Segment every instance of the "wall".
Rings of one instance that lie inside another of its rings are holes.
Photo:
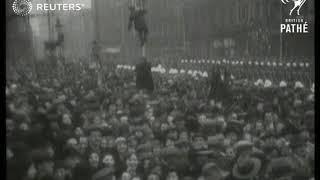
[[[41,14],[30,17],[30,22],[32,29],[33,45],[35,49],[36,56],[39,60],[45,57],[44,42],[49,39],[49,23],[52,30],[52,36],[55,40],[57,35],[55,28],[56,19],[59,18],[61,23],[63,26],[62,30],[64,34],[65,40],[65,56],[68,58],[72,58],[89,57],[91,47],[90,46],[93,39],[93,26],[91,14],[91,10],[85,10],[80,13],[62,13],[51,15],[51,21],[52,22],[48,23],[48,18],[46,14]]]

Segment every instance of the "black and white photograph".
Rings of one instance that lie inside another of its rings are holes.
[[[5,81],[6,175],[5,180],[315,180],[315,51],[315,0],[23,0],[4,0],[6,13]]]

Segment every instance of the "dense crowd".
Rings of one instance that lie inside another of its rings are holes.
[[[136,89],[134,72],[118,68],[114,65],[109,65],[102,68],[85,62],[72,62],[60,67],[41,62],[31,67],[23,67],[7,76],[6,93],[7,180],[98,180],[102,179],[137,180],[223,180],[243,179],[272,180],[288,179],[307,180],[314,179],[314,90],[295,82],[282,82],[281,86],[262,86],[234,81],[229,85],[230,97],[226,99],[208,97],[209,84],[210,78],[196,78],[184,75],[154,73],[155,90],[151,93]]]

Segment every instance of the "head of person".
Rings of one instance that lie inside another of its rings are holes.
[[[14,156],[14,154],[11,149],[7,147],[6,150],[6,159],[9,160],[13,158]]]
[[[27,122],[23,122],[19,124],[19,130],[26,132],[30,130],[29,123]]]
[[[120,119],[121,124],[128,124],[128,117],[126,116],[121,116]]]
[[[65,180],[67,177],[67,170],[63,167],[59,167],[55,169],[54,174],[54,180]]]
[[[6,119],[6,130],[9,131],[9,132],[14,130],[15,128],[15,122],[11,119]]]
[[[115,138],[112,136],[106,136],[105,138],[107,142],[107,148],[111,148],[115,147]]]
[[[133,154],[129,155],[126,161],[126,164],[129,169],[136,169],[139,163],[138,159],[136,155],[137,154]]]
[[[179,177],[176,171],[172,170],[170,171],[169,171],[167,175],[166,180],[179,180]]]
[[[141,62],[146,63],[147,62],[147,58],[145,57],[141,57],[140,60]]]
[[[63,114],[62,119],[62,124],[64,124],[66,126],[71,126],[72,124],[72,120],[70,115],[68,114]]]
[[[152,149],[153,155],[159,156],[161,153],[161,146],[159,145],[155,145]]]
[[[101,140],[101,144],[100,142],[101,149],[107,149],[108,147],[108,141],[107,137],[102,137]]]
[[[86,148],[87,150],[88,145],[88,141],[87,137],[80,137],[79,140],[78,150],[81,152],[85,152]]]
[[[128,148],[126,139],[123,137],[119,137],[115,140],[116,146],[116,147],[119,153],[123,153],[127,152],[127,150]]]
[[[91,153],[89,156],[88,162],[89,160],[89,165],[92,167],[98,167],[100,162],[100,159],[98,154],[96,153]]]
[[[74,134],[78,137],[80,137],[84,135],[84,133],[81,127],[77,127],[74,131]]]
[[[202,148],[207,146],[206,142],[203,136],[199,134],[196,134],[193,139],[193,140],[192,144],[194,149],[202,149]]]
[[[138,176],[136,176],[131,179],[133,180],[140,180],[142,179]]]
[[[167,137],[172,139],[177,140],[178,138],[178,133],[177,129],[173,128],[175,129],[170,129],[167,133]]]
[[[225,179],[228,174],[228,172],[226,172],[219,168],[218,165],[217,165],[213,163],[209,163],[205,165],[202,169],[202,173],[204,180],[210,180],[214,179],[217,180],[221,180]]]
[[[113,156],[111,154],[107,154],[103,157],[102,162],[106,167],[113,167],[115,163]]]
[[[66,166],[70,168],[70,169],[74,169],[80,162],[80,157],[76,155],[71,155],[67,157],[66,156],[65,162]]]
[[[161,123],[160,128],[161,131],[164,132],[168,130],[169,128],[169,124],[165,122],[163,123]]]
[[[34,163],[30,164],[27,170],[27,178],[31,179],[35,179],[38,171],[34,164],[32,164]]]
[[[38,172],[44,176],[49,175],[49,176],[53,175],[54,169],[54,162],[52,160],[46,159],[48,160],[44,160],[40,162],[39,162],[36,169],[38,170]]]
[[[100,131],[92,131],[90,132],[89,141],[89,146],[93,148],[98,147],[99,147],[101,142],[101,138],[102,136]]]
[[[151,173],[150,175],[149,173],[147,180],[160,180],[160,179],[159,175],[155,173]]]
[[[131,176],[128,172],[124,172],[121,177],[121,180],[131,180]]]
[[[167,138],[166,143],[166,147],[174,147],[175,145],[174,140],[170,138]]]
[[[67,144],[66,142],[68,148],[75,150],[78,148],[78,143],[76,139],[75,138],[71,138],[67,140]]]

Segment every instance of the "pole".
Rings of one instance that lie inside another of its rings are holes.
[[[50,26],[51,22],[50,15],[50,11],[47,11],[47,15],[48,25],[48,39],[50,42],[51,39],[52,34],[51,36],[51,30]],[[46,3],[48,3],[48,0],[46,0]]]
[[[125,36],[124,38],[125,34],[125,30],[124,19],[124,8],[121,4],[120,10],[121,8],[121,24],[122,28],[120,29],[122,29],[121,36],[121,50],[122,52],[124,48],[125,50],[124,46]],[[124,59],[125,54],[123,53],[121,53],[123,58],[121,59]]]
[[[181,24],[183,37],[183,49],[185,53],[186,50],[186,38],[185,25],[184,20],[185,22],[184,18],[183,9],[183,5],[182,8],[180,11],[181,20],[182,20]]]
[[[283,43],[282,34],[280,31],[280,61],[282,61],[282,59],[283,53],[282,55],[283,47]],[[282,3],[283,2],[279,1],[280,5],[280,16],[281,20],[280,18],[280,25],[282,21]]]
[[[142,57],[146,57],[146,46],[145,43],[142,47]]]

